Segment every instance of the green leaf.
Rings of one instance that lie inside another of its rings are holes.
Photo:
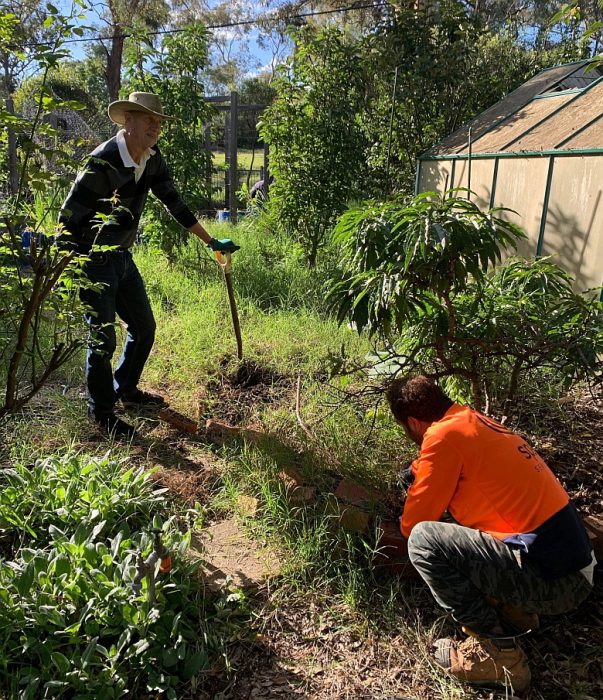
[[[59,671],[64,677],[70,669],[71,663],[67,657],[61,653],[57,651],[51,653],[51,659]]]
[[[82,666],[85,667],[88,663],[92,657],[95,652],[98,642],[99,637],[94,637],[89,643],[83,653],[81,658],[82,662]]]
[[[205,650],[200,650],[188,655],[186,658],[182,675],[184,680],[189,680],[202,670],[209,668],[209,658]]]

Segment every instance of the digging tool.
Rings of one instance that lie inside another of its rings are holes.
[[[227,289],[232,320],[237,344],[237,356],[240,361],[243,357],[243,352],[242,339],[239,320],[237,307],[233,287],[231,266],[232,254],[228,252],[224,254],[216,250],[215,256],[218,263],[222,270],[224,277]]]

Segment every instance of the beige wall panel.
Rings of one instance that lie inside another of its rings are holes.
[[[558,113],[552,116],[539,126],[531,130],[528,134],[509,146],[507,150],[515,152],[520,151],[535,151],[553,148],[557,144],[569,137],[576,128],[583,125],[601,113],[601,106],[603,102],[603,80],[570,102]]]
[[[549,162],[549,158],[500,158],[494,200],[494,206],[507,207],[515,212],[502,212],[501,217],[520,226],[528,236],[527,240],[519,244],[517,252],[521,255],[532,258],[536,252],[542,214]]]
[[[495,159],[477,159],[472,161],[471,166],[471,190],[478,196],[470,198],[482,209],[488,209],[490,205],[490,201],[492,185],[492,181],[495,164]],[[457,161],[455,170],[454,187],[468,187],[469,178],[468,177],[469,169],[467,160]],[[459,196],[465,196],[461,192]]]
[[[531,79],[477,117],[474,121],[462,127],[431,149],[429,153],[433,155],[454,153],[465,149],[467,144],[468,128],[472,127],[472,139],[477,139],[493,126],[516,110],[530,103],[535,96],[549,90],[554,84],[582,67],[578,64],[558,66],[542,72]]]
[[[550,98],[536,99],[511,117],[476,141],[474,141],[472,149],[475,152],[486,152],[490,153],[500,151],[508,143],[526,133],[538,122],[546,117],[571,99],[575,95],[559,95]],[[555,146],[554,142],[542,147],[550,150]]]
[[[597,121],[586,129],[575,136],[565,143],[562,148],[565,149],[593,149],[591,148],[603,149],[603,118],[599,117]]]
[[[452,161],[440,160],[436,161],[420,161],[420,174],[418,186],[418,192],[436,191],[441,193],[450,187],[451,179]]]
[[[550,195],[547,219],[544,234],[543,255],[555,255],[555,261],[574,276],[576,280],[576,289],[580,290],[600,285],[603,281],[603,156],[566,156],[555,159],[554,171]]]

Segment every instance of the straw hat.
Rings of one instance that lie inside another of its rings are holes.
[[[119,100],[110,104],[108,108],[108,114],[110,119],[115,123],[119,125],[125,124],[125,112],[131,111],[136,112],[142,112],[156,116],[166,120],[175,120],[176,117],[169,116],[164,113],[159,96],[152,93],[140,92],[134,92],[129,95],[128,100]]]

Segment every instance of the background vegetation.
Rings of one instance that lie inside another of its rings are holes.
[[[450,628],[423,588],[410,581],[381,580],[372,565],[379,538],[378,527],[360,537],[338,529],[328,486],[345,474],[383,494],[382,516],[396,518],[402,505],[397,473],[414,455],[383,409],[383,382],[398,371],[420,370],[438,378],[457,400],[473,403],[526,434],[554,468],[584,513],[602,512],[597,487],[600,413],[596,403],[603,347],[602,308],[593,291],[582,293],[552,260],[505,259],[523,234],[493,212],[480,212],[466,199],[413,197],[414,162],[420,152],[544,67],[600,52],[599,4],[533,2],[514,13],[497,0],[473,4],[447,0],[420,12],[388,4],[302,20],[303,3],[282,6],[262,37],[273,49],[273,64],[260,76],[248,77],[249,56],[231,49],[230,38],[205,26],[246,20],[245,9],[147,1],[98,4],[96,17],[79,1],[68,11],[33,1],[3,4],[0,20],[1,111],[0,118],[0,690],[7,698],[160,696],[228,698],[264,692],[243,687],[260,670],[268,675],[267,698],[279,677],[308,697],[362,696],[367,687],[385,697],[403,692],[422,698],[485,697],[440,676],[429,662],[429,641]],[[169,222],[155,204],[148,206],[136,259],[146,282],[158,323],[157,343],[144,375],[144,385],[166,393],[173,407],[204,424],[208,417],[268,435],[268,440],[215,447],[198,436],[180,436],[148,416],[132,416],[140,435],[132,445],[106,445],[86,422],[82,372],[81,263],[57,246],[57,212],[83,156],[111,131],[103,112],[108,100],[135,89],[154,90],[180,122],[167,129],[160,143],[178,187],[196,209],[207,195],[203,127],[214,118],[204,96],[236,87],[252,102],[272,102],[261,121],[276,178],[269,202],[252,208],[237,228],[207,221],[211,235],[239,242],[233,272],[243,331],[245,363],[237,364],[222,275],[206,249]],[[541,661],[531,698],[597,697],[603,692],[596,621],[577,612],[529,643],[530,654]],[[193,543],[206,523],[234,517],[252,542],[270,543],[283,564],[279,577],[255,594],[226,586],[210,593]],[[174,570],[158,580],[155,601],[132,590],[137,553],[149,554],[155,526],[174,555]],[[292,464],[321,489],[314,503],[292,505],[278,473]],[[110,29],[76,61],[65,42]],[[256,518],[246,516],[240,497],[257,499]],[[232,29],[241,39],[248,24]]]

